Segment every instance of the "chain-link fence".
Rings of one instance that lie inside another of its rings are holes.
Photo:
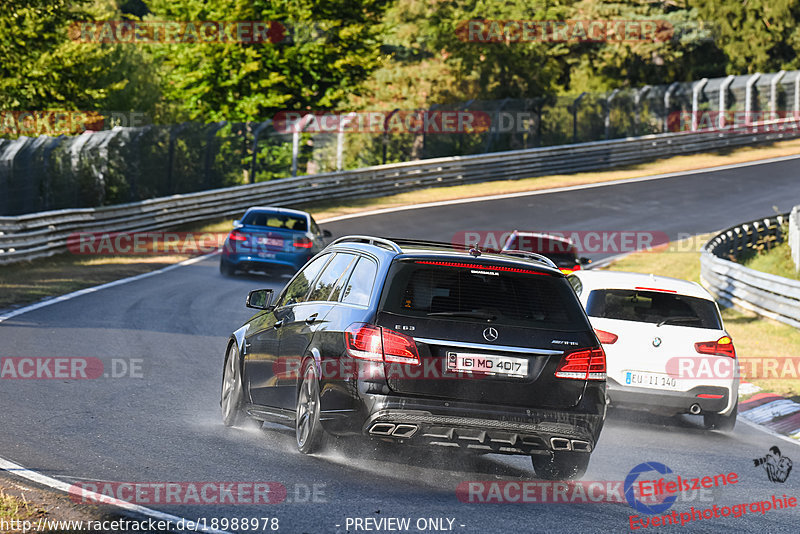
[[[314,113],[292,112],[293,120],[273,118],[264,122],[161,125],[121,127],[103,131],[88,131],[76,136],[0,138],[0,215],[14,215],[54,209],[103,206],[239,184],[266,181],[289,176],[350,169],[395,162],[533,148],[678,131],[716,129],[740,123],[760,123],[777,118],[800,115],[800,71],[728,77],[613,91],[605,94],[587,93],[566,96],[465,102],[432,106],[429,110],[400,110]]]

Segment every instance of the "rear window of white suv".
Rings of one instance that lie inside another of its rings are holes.
[[[600,289],[591,291],[587,300],[586,311],[590,317],[603,318],[711,329],[722,329],[721,321],[715,304],[711,301],[700,298],[664,292],[621,289]]]

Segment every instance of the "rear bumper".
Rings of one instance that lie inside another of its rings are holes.
[[[432,445],[503,454],[548,454],[552,450],[572,450],[588,453],[594,449],[605,419],[605,404],[593,404],[590,410],[554,410],[534,409],[383,395],[369,395],[370,412],[361,429],[363,434],[423,446]]]
[[[313,255],[301,254],[271,253],[273,257],[260,257],[257,252],[252,254],[230,254],[221,256],[221,261],[224,261],[238,269],[247,270],[268,267],[276,267],[292,271],[296,271],[303,267]]]
[[[669,391],[625,386],[608,377],[608,393],[612,407],[616,406],[668,414],[690,413],[690,407],[694,404],[699,404],[702,413],[719,413],[727,411],[732,395],[730,388],[718,386],[698,386],[687,391]],[[697,395],[721,395],[721,398],[702,398]]]

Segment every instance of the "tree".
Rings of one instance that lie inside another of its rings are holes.
[[[0,12],[0,109],[29,111],[36,110],[136,110],[151,113],[159,98],[158,89],[148,62],[138,50],[114,44],[85,43],[70,39],[70,27],[73,22],[91,20],[99,16],[109,16],[115,13],[115,6],[108,0],[7,0]]]
[[[285,109],[332,109],[348,95],[357,90],[359,84],[379,65],[379,21],[389,0],[336,0],[328,2],[278,0],[185,0],[179,3],[168,0],[152,0],[148,5],[153,14],[147,20],[204,21],[276,21],[287,36],[276,42],[195,42],[154,45],[154,52],[161,63],[165,95],[175,106],[175,119],[188,119],[206,122],[218,120],[259,120]]]

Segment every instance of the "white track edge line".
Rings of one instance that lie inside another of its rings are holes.
[[[800,447],[800,440],[794,439],[790,437],[776,432],[771,429],[748,420],[739,414],[737,418],[737,422],[743,423],[753,428],[758,429],[774,437],[793,444]]]
[[[170,521],[176,525],[181,521],[194,523],[194,521],[111,497],[82,489],[82,496],[96,501],[100,504],[110,505],[151,518],[166,521]],[[42,485],[71,494],[72,485],[29,469],[0,457],[0,469]],[[228,531],[199,527],[195,525],[195,529],[186,531],[193,532],[203,532],[211,534],[229,534]]]
[[[337,216],[318,221],[322,223],[335,222],[348,219],[389,213],[401,211],[443,206],[530,196],[589,189],[617,185],[642,182],[721,171],[758,165],[782,162],[800,158],[800,155],[789,155],[759,160],[716,166],[712,167],[645,176],[633,178],[625,178],[610,181],[559,187],[537,190],[474,197],[468,198],[439,201],[410,205],[391,207],[356,213]]]

